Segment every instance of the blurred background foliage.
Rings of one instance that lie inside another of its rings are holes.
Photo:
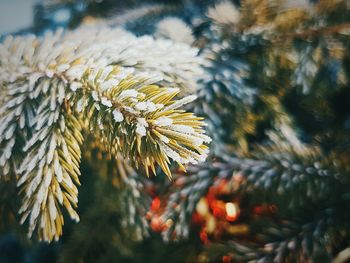
[[[164,176],[147,178],[124,162],[101,158],[104,153],[98,145],[83,157],[79,209],[82,221],[78,224],[67,221],[62,239],[52,244],[46,244],[27,239],[23,229],[18,226],[16,188],[10,181],[0,183],[0,262],[257,262],[349,262],[350,218],[349,212],[350,186],[350,83],[350,3],[346,0],[285,1],[281,0],[235,0],[230,1],[198,0],[151,1],[85,0],[43,0],[34,5],[33,25],[17,33],[34,32],[38,34],[61,27],[75,28],[81,25],[99,25],[122,26],[137,35],[151,34],[158,38],[170,38],[199,48],[201,54],[207,61],[204,67],[205,73],[197,82],[196,91],[199,99],[191,105],[196,113],[206,118],[208,131],[213,139],[210,158],[202,165],[188,167],[188,175],[173,168],[177,174],[172,182]]]

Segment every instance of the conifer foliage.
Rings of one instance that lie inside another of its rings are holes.
[[[182,106],[194,100],[195,96],[187,96],[180,99],[173,98],[180,92],[179,87],[186,84],[189,75],[195,75],[199,72],[196,50],[183,45],[177,45],[167,41],[155,41],[150,38],[137,38],[120,29],[101,28],[103,29],[84,28],[71,32],[58,31],[54,33],[48,33],[42,38],[31,36],[8,37],[0,47],[1,53],[1,79],[3,102],[1,110],[1,155],[2,177],[15,174],[23,201],[19,211],[22,215],[21,223],[28,219],[29,225],[29,237],[37,228],[39,238],[48,241],[57,240],[62,233],[63,217],[61,210],[64,207],[72,219],[79,221],[77,210],[81,152],[85,134],[90,134],[105,145],[106,150],[115,157],[119,154],[137,168],[142,167],[148,175],[149,168],[155,174],[155,166],[159,165],[167,176],[171,178],[170,160],[176,161],[179,166],[204,160],[208,152],[206,144],[210,142],[210,138],[204,134],[203,119],[183,110]],[[191,64],[196,64],[191,70]]]
[[[61,239],[60,261],[107,262],[119,260],[129,262],[165,262],[161,255],[171,262],[347,262],[350,258],[350,205],[350,109],[350,4],[348,0],[225,0],[130,1],[80,1],[81,7],[68,0],[59,0],[43,4],[46,13],[55,12],[54,6],[64,6],[74,13],[79,9],[79,17],[72,16],[66,25],[78,28],[48,32],[41,23],[36,30],[44,33],[40,36],[26,35],[5,38],[0,45],[0,155],[1,187],[0,200],[6,200],[16,192],[13,187],[5,194],[5,189],[16,184],[21,204],[18,212],[29,227],[29,236],[33,234],[46,241],[59,240],[66,212],[74,220],[81,222],[70,229],[67,240]],[[78,191],[84,196],[84,177],[92,187],[95,200],[77,213]],[[0,203],[0,213],[13,205]]]

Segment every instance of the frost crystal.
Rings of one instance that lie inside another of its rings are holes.
[[[92,96],[95,101],[99,101],[98,93],[96,91],[92,91]]]
[[[141,111],[153,112],[154,111],[158,109],[164,105],[159,104],[157,105],[152,102],[148,101],[142,101],[144,102],[140,102],[135,105],[135,109]]]
[[[136,133],[141,136],[141,137],[146,136],[146,127],[148,127],[148,125],[147,121],[143,118],[138,118],[137,121],[138,121],[136,127]]]
[[[70,88],[73,92],[82,87],[82,84],[78,82],[73,82],[70,86]]]
[[[195,100],[198,97],[195,95],[191,95],[186,97],[185,97],[177,101],[171,105],[168,106],[163,108],[162,111],[167,111],[171,110],[176,109]]]
[[[123,114],[119,111],[116,109],[112,111],[113,115],[113,119],[117,122],[120,122],[124,120]]]
[[[167,117],[161,117],[157,119],[154,122],[155,125],[160,126],[167,126],[172,125],[173,121],[171,118]]]
[[[128,98],[132,97],[130,98],[134,98],[137,97],[138,93],[135,89],[130,89],[128,90],[122,91],[119,96],[120,99]]]
[[[108,107],[112,107],[112,102],[108,99],[104,97],[101,98],[101,102],[104,106]]]

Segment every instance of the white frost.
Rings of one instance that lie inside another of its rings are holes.
[[[195,95],[189,95],[191,96],[187,96],[166,107],[162,109],[162,111],[166,111],[173,110],[178,108],[195,100],[198,97]]]
[[[141,136],[141,137],[146,136],[146,127],[148,127],[148,125],[147,121],[143,118],[138,118],[137,121],[138,121],[136,127],[136,133]]]
[[[123,114],[118,110],[116,109],[114,109],[112,113],[113,115],[113,117],[116,122],[120,122],[124,120]]]
[[[135,89],[127,89],[129,90],[125,90],[120,93],[119,98],[122,99],[131,97],[133,98],[137,97],[138,93]]]
[[[102,97],[101,99],[101,103],[105,106],[108,107],[112,107],[112,102],[108,99],[106,97]]]
[[[154,124],[161,127],[164,126],[168,126],[173,124],[173,120],[171,118],[167,117],[160,117],[154,121]]]
[[[70,89],[74,92],[78,89],[82,87],[82,84],[78,82],[72,82],[71,86],[70,84]]]

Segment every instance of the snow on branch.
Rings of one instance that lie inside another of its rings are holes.
[[[155,173],[155,166],[159,165],[168,177],[172,177],[169,166],[171,160],[176,161],[184,170],[184,165],[204,161],[209,150],[205,144],[210,143],[210,138],[204,134],[204,124],[203,119],[181,109],[183,105],[192,101],[195,97],[191,96],[178,100],[174,97],[187,87],[190,87],[200,73],[201,60],[197,57],[197,50],[186,45],[145,37],[138,38],[120,29],[84,27],[71,32],[58,31],[54,33],[49,32],[42,39],[32,35],[15,37],[9,36],[0,46],[0,79],[2,102],[0,110],[0,164],[2,177],[12,173],[16,175],[23,200],[21,210],[22,222],[29,221],[29,237],[36,229],[40,239],[47,241],[57,240],[62,233],[63,218],[61,210],[63,206],[73,220],[79,221],[79,217],[75,210],[78,202],[79,168],[84,130],[107,142],[110,150],[121,154],[136,167],[142,166],[148,175],[149,169]]]

